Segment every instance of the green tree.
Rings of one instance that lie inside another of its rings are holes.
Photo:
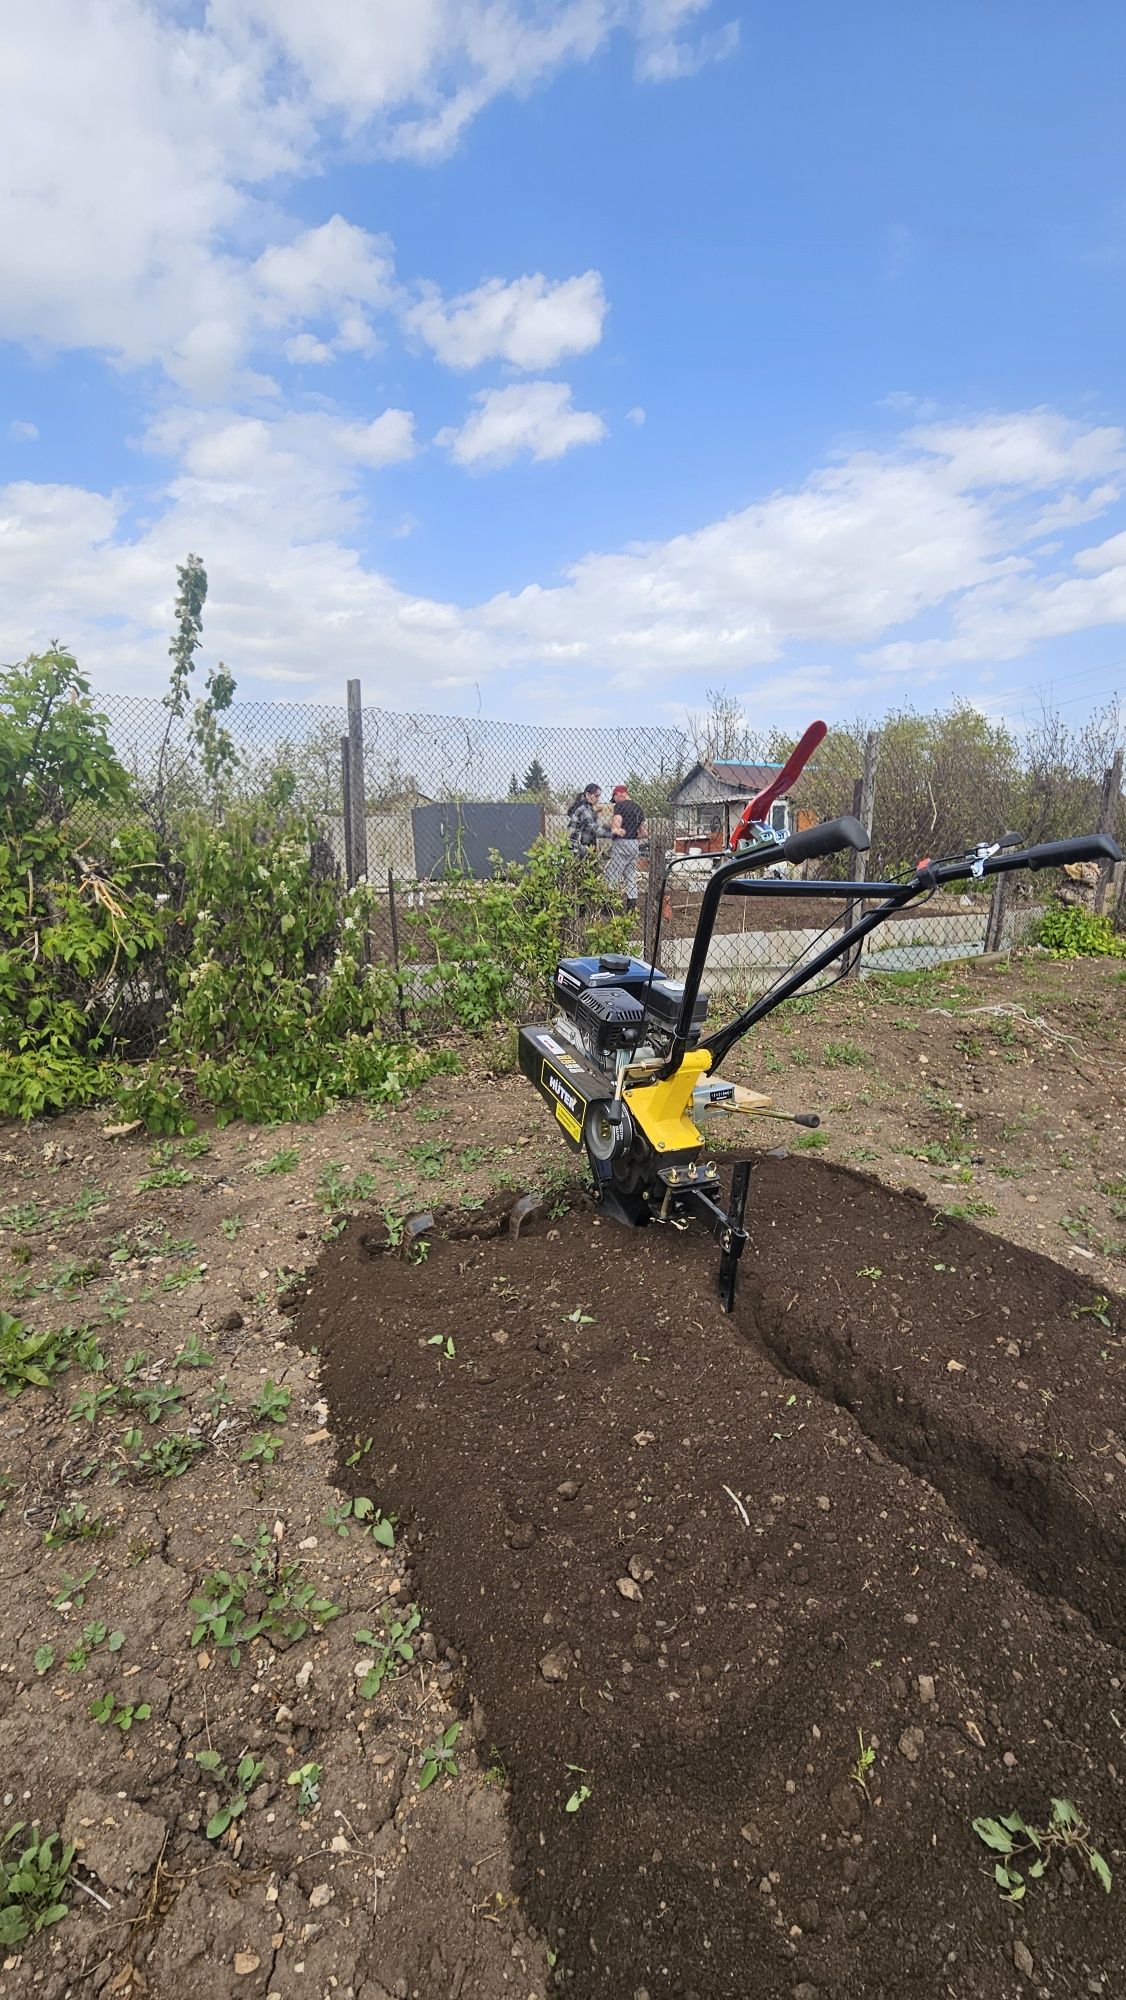
[[[522,794],[537,798],[546,798],[550,792],[550,786],[547,774],[537,755],[530,764],[525,774],[521,790]]]

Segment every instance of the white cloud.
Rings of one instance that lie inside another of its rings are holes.
[[[646,410],[640,406],[634,406],[626,412],[626,421],[637,427],[643,426],[646,421]]]
[[[25,420],[13,419],[8,426],[8,436],[14,441],[25,442],[37,440],[39,436],[38,427],[32,422]]]
[[[435,441],[448,449],[457,464],[503,466],[526,452],[536,461],[556,459],[576,445],[598,442],[606,433],[605,423],[596,413],[573,408],[569,385],[549,381],[533,381],[480,392],[474,398],[475,409],[460,427],[449,427],[439,432]]]
[[[448,154],[469,122],[501,93],[528,94],[566,64],[588,61],[619,28],[631,33],[652,74],[704,8],[698,0],[383,0],[213,0],[201,11],[132,0],[91,8],[85,0],[38,0],[6,18],[0,108],[7,166],[6,202],[0,216],[0,336],[54,348],[93,347],[132,367],[157,362],[193,394],[222,400],[257,342],[308,335],[362,354],[375,349],[370,314],[387,309],[392,279],[389,244],[340,216],[301,232],[266,199],[279,177],[312,178],[326,131],[360,147],[428,159]],[[530,302],[509,343],[533,357],[517,364],[539,368],[553,318],[569,309],[573,325],[558,353],[581,352],[599,308],[596,296]]]
[[[268,246],[251,267],[249,278],[263,314],[285,324],[337,313],[342,307],[377,306],[388,303],[393,294],[394,270],[392,247],[386,237],[378,237],[336,214],[323,224],[300,233],[287,243]]]
[[[1126,434],[1118,427],[1100,426],[1086,429],[1056,412],[1042,408],[1031,411],[977,418],[968,422],[919,426],[907,432],[907,443],[947,461],[952,482],[960,489],[1011,486],[1042,490],[1070,480],[1087,478],[1126,468]]]
[[[686,39],[681,31],[693,18],[709,11],[710,0],[640,0],[636,21],[638,45],[635,67],[640,79],[655,82],[667,82],[694,74],[707,65],[725,60],[734,53],[739,41],[739,22],[734,20],[692,39]]]
[[[563,358],[587,352],[599,343],[607,308],[600,273],[592,271],[553,283],[540,273],[505,282],[492,277],[472,291],[447,301],[433,287],[405,316],[405,324],[429,346],[441,362],[454,369],[469,370],[490,359],[501,359],[524,371],[555,367]]]
[[[373,469],[408,460],[415,454],[413,415],[400,409],[388,409],[379,418],[367,423],[353,423],[338,427],[334,435],[349,463]]]
[[[1029,519],[1070,491],[1085,496],[1106,478],[1075,479],[1076,465],[1109,467],[1116,453],[1105,428],[1072,426],[1041,412],[960,424],[957,451],[930,449],[908,434],[886,451],[859,451],[724,518],[662,541],[584,557],[558,581],[538,583],[466,607],[411,595],[364,561],[361,491],[369,460],[406,453],[411,439],[406,413],[387,411],[372,430],[324,410],[268,416],[170,411],[150,430],[149,445],[175,461],[162,512],[136,529],[128,498],[24,481],[0,491],[0,620],[10,655],[60,635],[74,645],[99,684],[160,692],[176,563],[196,547],[209,565],[207,648],[230,663],[245,697],[265,678],[315,676],[294,684],[335,697],[345,672],[363,673],[368,699],[393,707],[456,706],[459,687],[479,685],[485,710],[550,714],[658,712],[663,701],[677,708],[712,677],[768,694],[772,720],[820,689],[838,713],[931,681],[975,692],[992,662],[1016,657],[1044,640],[1126,620],[1126,522],[1119,511],[1099,540],[1064,559],[1029,543]],[[1026,440],[1041,438],[1039,467]]]
[[[324,365],[334,361],[335,355],[332,347],[310,333],[303,333],[292,338],[286,342],[283,351],[289,361],[297,365]]]

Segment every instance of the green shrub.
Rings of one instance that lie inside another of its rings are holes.
[[[1057,958],[1074,959],[1083,956],[1126,956],[1126,939],[1115,934],[1108,918],[1075,906],[1053,905],[1045,911],[1036,929],[1035,940]]]
[[[436,959],[423,975],[428,995],[423,1007],[468,1030],[479,1030],[499,1020],[521,1019],[550,995],[555,964],[562,955],[630,950],[634,921],[617,907],[595,861],[573,855],[567,843],[539,839],[530,850],[526,862],[505,864],[494,854],[494,874],[487,882],[459,876],[445,884],[427,909],[406,912],[407,920],[427,938]]]
[[[343,894],[334,878],[318,873],[314,857],[315,822],[293,803],[293,780],[283,772],[272,777],[260,799],[227,809],[218,825],[200,815],[184,829],[185,897],[179,917],[189,943],[173,974],[174,1000],[165,1035],[169,1055],[191,1064],[194,1092],[215,1110],[221,1124],[236,1116],[260,1120],[309,1119],[347,1096],[394,1101],[433,1067],[432,1060],[396,1040],[386,1040],[382,1029],[392,1014],[394,988],[390,972],[364,965],[361,948],[374,895],[363,883]],[[167,1078],[152,1086],[165,1120],[176,1115]]]
[[[70,652],[57,648],[0,673],[0,1040],[0,1115],[28,1117],[90,1098],[106,1087],[97,1059],[117,1043],[126,1029],[133,973],[162,936],[166,919],[155,898],[160,885],[154,835],[140,821],[131,781],[109,742],[106,720],[89,705],[89,687]]]

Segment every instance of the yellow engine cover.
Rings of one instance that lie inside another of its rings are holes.
[[[686,1053],[679,1068],[672,1077],[649,1085],[635,1084],[626,1086],[623,1095],[632,1119],[656,1152],[668,1155],[693,1154],[703,1148],[703,1136],[688,1112],[695,1086],[711,1065],[710,1053],[705,1050],[691,1050]]]

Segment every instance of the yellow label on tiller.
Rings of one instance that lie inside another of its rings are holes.
[[[582,1129],[580,1123],[562,1103],[556,1101],[554,1107],[556,1119],[576,1143],[580,1142]]]

